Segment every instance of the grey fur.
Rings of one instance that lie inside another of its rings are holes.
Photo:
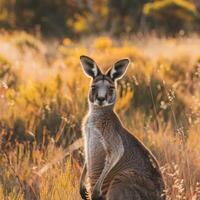
[[[113,109],[116,98],[114,98],[112,103],[103,105],[101,104],[95,104],[93,100],[98,97],[93,97],[103,88],[106,90],[110,90],[105,86],[109,82],[104,80],[104,74],[102,78],[97,81],[93,77],[92,85],[99,84],[101,80],[100,88],[95,88],[96,91],[90,92],[89,97],[89,101],[90,109],[83,123],[83,134],[85,142],[85,154],[86,166],[83,171],[84,172],[81,178],[80,189],[81,187],[81,194],[84,194],[86,176],[88,177],[90,186],[91,198],[93,200],[103,199],[110,200],[165,200],[164,189],[164,182],[156,160],[147,148],[134,136],[125,129]],[[108,102],[108,91],[104,90],[105,96],[104,100]],[[115,85],[115,83],[110,82],[111,86]],[[118,74],[120,71],[126,72],[124,70],[119,69]],[[87,198],[82,195],[83,200]],[[116,93],[115,89],[112,93]],[[123,65],[119,67],[124,67]]]

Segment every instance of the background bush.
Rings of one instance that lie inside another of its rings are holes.
[[[57,0],[59,1],[47,0],[42,1],[36,0],[19,0],[15,1],[11,0],[0,0],[0,7],[1,12],[0,19],[0,26],[5,28],[14,29],[24,29],[36,33],[41,32],[46,35],[51,36],[57,36],[62,37],[67,34],[69,36],[74,37],[78,37],[82,34],[91,34],[103,32],[109,32],[115,35],[129,34],[135,32],[141,32],[145,33],[151,31],[155,31],[159,34],[168,34],[173,35],[182,31],[181,33],[194,31],[199,32],[199,10],[200,6],[198,1],[186,0],[156,0],[152,1],[148,0],[122,0],[118,1],[112,0],[78,0]]]

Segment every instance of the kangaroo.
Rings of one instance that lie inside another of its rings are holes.
[[[83,69],[86,75],[92,78],[88,97],[89,105],[89,111],[83,122],[83,134],[85,145],[85,163],[81,177],[80,184],[80,192],[82,199],[89,199],[89,193],[92,200],[162,200],[166,199],[164,192],[164,182],[157,161],[149,150],[134,136],[127,130],[124,127],[116,114],[113,110],[116,100],[116,87],[117,82],[125,73],[129,63],[129,59],[123,59],[116,62],[104,75],[100,70],[94,60],[86,56],[81,56],[80,61]],[[86,176],[89,180],[90,192],[86,188]]]

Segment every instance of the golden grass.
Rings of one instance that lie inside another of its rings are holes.
[[[0,167],[0,199],[31,199],[26,195],[32,195],[43,200],[72,199],[80,199],[79,192],[79,177],[83,161],[82,148],[71,153],[67,157],[60,159],[63,155],[63,149],[81,137],[81,121],[87,110],[87,93],[90,81],[84,76],[79,63],[79,55],[86,54],[93,57],[105,72],[114,62],[123,57],[129,57],[132,62],[124,79],[119,82],[118,99],[116,110],[126,127],[142,140],[151,150],[159,161],[166,183],[167,199],[174,200],[179,199],[196,200],[200,199],[200,152],[199,117],[200,101],[199,90],[200,82],[199,78],[200,40],[196,35],[189,38],[163,38],[159,39],[153,36],[144,38],[136,37],[117,41],[108,37],[90,38],[76,43],[66,37],[62,44],[57,41],[42,41],[26,33],[16,32],[11,34],[5,33],[0,34],[1,45],[0,50],[0,127],[1,146]]]

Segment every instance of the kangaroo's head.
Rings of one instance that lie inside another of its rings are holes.
[[[86,56],[81,56],[80,59],[81,64],[86,75],[92,78],[91,85],[91,87],[89,91],[89,101],[92,105],[100,107],[104,107],[114,105],[114,104],[116,100],[116,81],[122,78],[122,77],[125,73],[129,63],[129,59],[124,59],[120,60],[113,65],[105,74],[103,74],[97,65],[94,60]]]

